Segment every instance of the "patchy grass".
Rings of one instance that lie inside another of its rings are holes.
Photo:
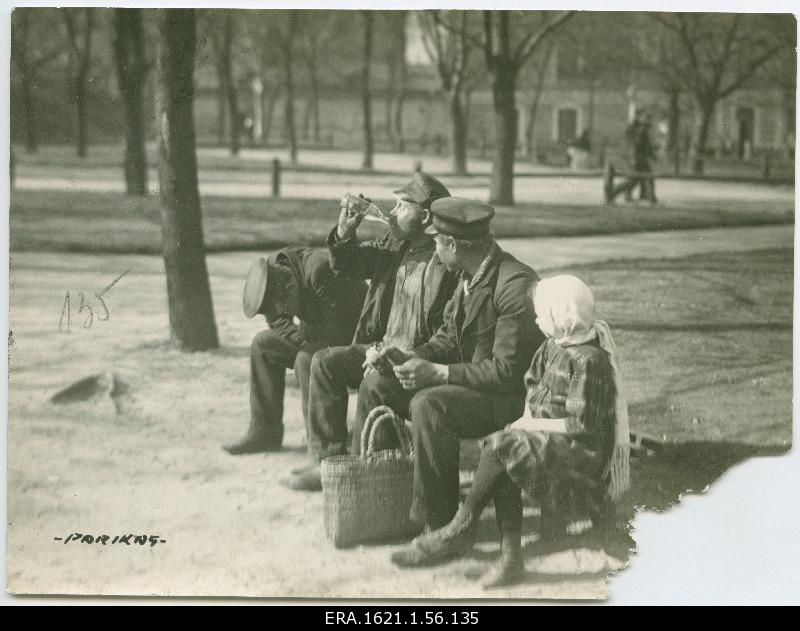
[[[114,193],[100,192],[16,191],[11,194],[10,218],[11,249],[17,251],[137,253],[160,254],[161,234],[158,196],[136,198]],[[496,236],[512,238],[585,235],[714,227],[793,223],[795,214],[782,203],[728,202],[716,204],[710,200],[704,207],[636,206],[607,206],[520,204],[514,207],[499,207],[492,226]],[[336,221],[339,201],[314,199],[272,199],[217,197],[203,197],[202,204],[205,239],[209,251],[263,250],[293,244],[322,245]],[[363,237],[379,234],[379,227],[365,222],[360,230]]]
[[[486,596],[470,579],[497,555],[497,533],[490,513],[483,516],[481,541],[472,556],[441,567],[401,573],[387,560],[392,546],[368,546],[336,551],[324,538],[321,495],[290,492],[278,482],[292,468],[304,464],[304,432],[295,380],[287,381],[285,450],[277,454],[231,458],[218,445],[244,432],[248,415],[248,341],[264,324],[241,316],[241,271],[246,255],[209,256],[212,290],[222,347],[214,352],[185,354],[169,349],[163,267],[156,257],[19,253],[12,258],[8,456],[8,581],[10,590],[71,592],[423,598]],[[595,290],[600,315],[609,321],[615,333],[628,389],[633,429],[656,435],[667,443],[663,455],[634,461],[631,505],[666,508],[688,489],[701,491],[730,466],[748,457],[787,450],[791,440],[792,322],[792,250],[780,250],[570,267]],[[603,596],[607,574],[623,562],[610,560],[589,537],[571,540],[567,547],[549,546],[535,538],[536,514],[526,510],[526,582],[491,595],[512,598]],[[134,269],[107,296],[111,319],[65,335],[56,328],[66,289],[91,294],[128,267]],[[121,406],[53,406],[47,398],[76,379],[110,368],[129,386]],[[169,542],[151,551],[53,545],[52,538],[75,532],[132,532],[160,534]]]

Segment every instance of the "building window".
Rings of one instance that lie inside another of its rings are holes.
[[[580,112],[578,108],[574,107],[558,107],[555,112],[553,132],[553,139],[560,143],[569,143],[573,141],[577,138],[580,124]]]

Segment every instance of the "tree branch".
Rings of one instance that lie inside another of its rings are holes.
[[[526,61],[543,40],[549,36],[560,27],[564,25],[575,15],[576,11],[564,11],[541,29],[537,32],[532,32],[523,40],[514,53],[512,58],[515,65],[520,66]]]
[[[434,18],[439,26],[442,26],[446,30],[452,33],[459,34],[459,30],[453,27],[441,18],[439,11],[433,11]],[[485,44],[481,39],[477,38],[465,31],[464,35],[471,44],[477,47],[483,48]]]
[[[780,43],[766,51],[756,59],[743,71],[737,74],[730,85],[724,88],[720,88],[718,92],[720,98],[724,98],[736,90],[755,73],[758,68],[783,48]]]
[[[698,96],[702,99],[707,99],[710,91],[708,86],[702,73],[702,66],[699,61],[694,44],[693,40],[688,31],[688,27],[683,14],[676,14],[679,24],[678,33],[689,56],[695,79],[695,90]]]

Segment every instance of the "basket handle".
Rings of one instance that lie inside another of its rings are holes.
[[[368,455],[373,453],[377,427],[384,422],[389,422],[393,429],[398,439],[400,446],[400,450],[406,455],[410,455],[410,448],[405,433],[401,427],[401,422],[404,428],[404,421],[389,406],[384,405],[376,407],[370,412],[365,420],[361,435],[361,451],[362,455]]]

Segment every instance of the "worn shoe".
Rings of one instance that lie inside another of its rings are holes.
[[[412,567],[432,565],[466,554],[473,546],[477,537],[477,530],[478,520],[466,509],[462,506],[449,524],[437,530],[422,535],[416,538],[407,546],[391,555],[392,562],[401,567]]]
[[[319,492],[322,490],[321,475],[319,467],[312,467],[293,475],[289,478],[281,481],[282,484],[293,490],[307,491],[312,492]]]
[[[229,443],[222,446],[223,450],[232,455],[240,455],[267,452],[276,452],[281,450],[283,440],[253,432],[248,432],[245,437],[238,441],[233,443]]]
[[[502,552],[500,558],[485,572],[480,581],[481,585],[484,589],[490,589],[512,585],[520,582],[524,576],[525,571],[524,562],[520,550],[514,552]]]

